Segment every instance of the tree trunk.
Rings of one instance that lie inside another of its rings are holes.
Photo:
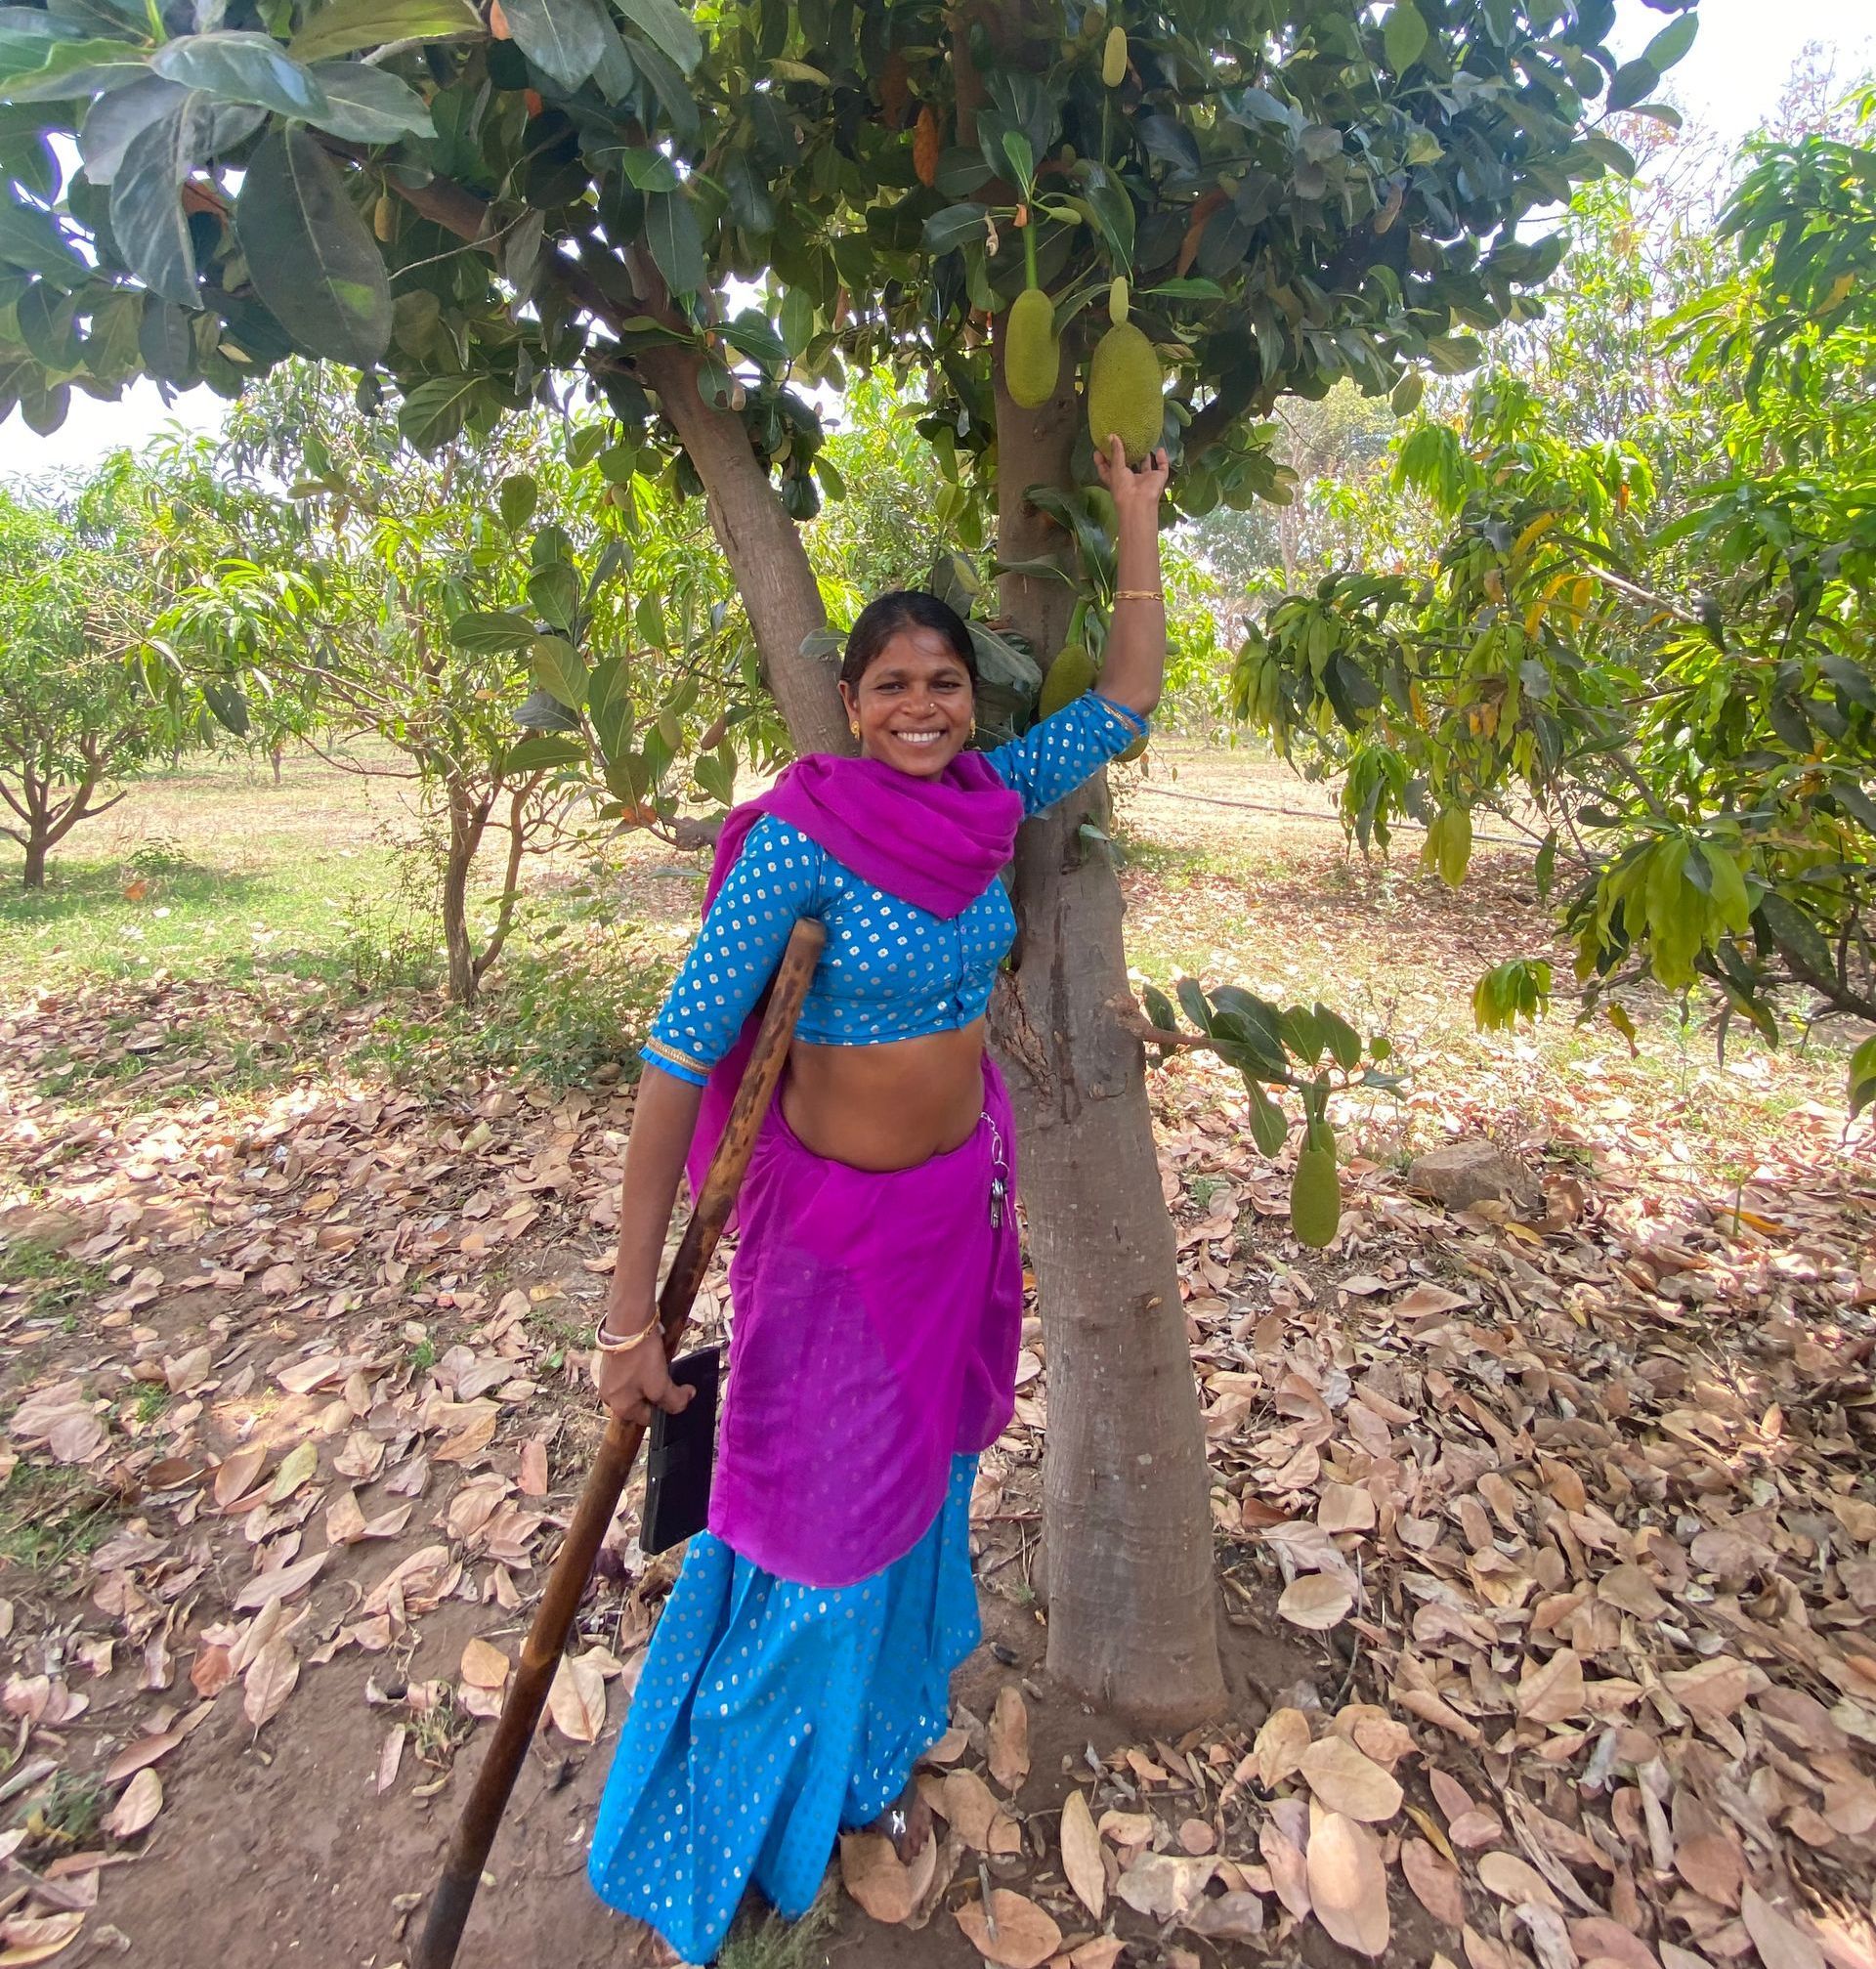
[[[834,686],[836,665],[801,655],[804,638],[827,626],[825,611],[797,531],[752,449],[741,416],[706,406],[698,390],[698,352],[664,345],[647,350],[636,358],[639,372],[654,388],[705,488],[712,528],[735,575],[754,633],[766,678],[799,751],[850,752],[851,739]]]
[[[36,818],[28,830],[24,843],[24,862],[21,884],[26,890],[41,890],[45,887],[49,842],[46,829]]]
[[[1119,1026],[1110,1003],[1127,992],[1121,894],[1109,852],[1078,832],[1087,819],[1107,830],[1105,775],[1021,831],[1015,863],[1020,943],[996,1007],[996,1027],[1018,1113],[1022,1197],[1039,1284],[1048,1371],[1045,1473],[1045,1552],[1049,1671],[1074,1690],[1164,1730],[1214,1715],[1223,1705],[1204,1437],[1178,1286],[1174,1238],[1163,1198],[1140,1046]],[[1023,498],[1031,485],[1071,486],[1069,459],[1080,416],[1071,364],[1052,403],[1027,412],[1002,393],[999,353],[999,553],[1006,562],[1065,557],[1063,532]],[[1062,645],[1074,597],[1061,582],[1006,575],[1001,587],[1005,614],[1045,663]]]
[[[448,994],[451,1002],[466,1006],[474,1002],[481,982],[467,926],[466,895],[487,811],[473,803],[464,790],[452,785],[448,789],[448,839],[441,887],[441,910],[446,947]]]

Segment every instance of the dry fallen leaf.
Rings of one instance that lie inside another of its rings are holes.
[[[518,1482],[523,1495],[541,1499],[549,1494],[549,1477],[547,1447],[544,1440],[533,1438],[524,1444],[520,1458]]]
[[[1322,1632],[1339,1624],[1352,1610],[1354,1595],[1351,1585],[1343,1576],[1324,1573],[1307,1573],[1300,1576],[1287,1588],[1278,1601],[1277,1611],[1282,1618],[1300,1627]]]
[[[982,1957],[1002,1969],[1037,1969],[1057,1951],[1062,1933],[1054,1921],[1039,1905],[1010,1889],[994,1889],[988,1905],[973,1900],[956,1909],[956,1921]]]
[[[1258,1766],[1258,1781],[1269,1791],[1296,1773],[1310,1742],[1310,1727],[1307,1717],[1295,1707],[1279,1707],[1271,1712],[1259,1729],[1252,1751]]]
[[[1524,1721],[1542,1724],[1560,1724],[1584,1712],[1585,1683],[1581,1661],[1575,1650],[1563,1647],[1540,1666],[1533,1667],[1529,1658],[1515,1694],[1518,1715]]]
[[[606,1720],[605,1681],[598,1668],[587,1660],[562,1656],[549,1690],[548,1708],[554,1725],[574,1742],[594,1743]]]
[[[162,1807],[163,1793],[160,1779],[154,1769],[146,1767],[135,1774],[110,1813],[102,1821],[105,1829],[115,1839],[126,1840],[145,1830],[155,1819]]]
[[[1378,1842],[1363,1826],[1340,1813],[1330,1812],[1312,1828],[1306,1857],[1309,1896],[1315,1915],[1334,1940],[1354,1950],[1376,1958],[1386,1950],[1390,1935],[1386,1875]]]
[[[1410,1839],[1403,1842],[1400,1857],[1401,1870],[1411,1890],[1430,1915],[1454,1928],[1462,1927],[1465,1917],[1464,1891],[1458,1869],[1424,1840]]]
[[[256,1733],[277,1714],[295,1689],[300,1673],[300,1663],[289,1639],[281,1634],[269,1641],[250,1664],[243,1679],[244,1689],[243,1712]]]
[[[1741,1919],[1766,1969],[1825,1969],[1825,1958],[1818,1944],[1765,1899],[1749,1884],[1742,1891],[1740,1902]]]
[[[299,1443],[284,1459],[277,1471],[267,1496],[268,1505],[277,1505],[291,1496],[317,1474],[319,1457],[317,1444],[309,1440]]]
[[[1011,1795],[1020,1789],[1030,1768],[1028,1712],[1021,1693],[1014,1684],[1006,1683],[1000,1689],[989,1727],[989,1768],[992,1778]]]
[[[236,1449],[218,1467],[214,1484],[214,1495],[217,1505],[225,1508],[245,1497],[254,1487],[266,1460],[267,1448],[265,1442],[255,1441]]]
[[[381,1796],[395,1784],[407,1735],[406,1726],[401,1723],[390,1726],[380,1756],[375,1785],[376,1794]]]
[[[472,1637],[465,1645],[462,1652],[459,1671],[463,1681],[473,1687],[492,1691],[499,1691],[506,1683],[510,1670],[510,1661],[501,1650],[480,1637]]]
[[[1124,1870],[1115,1888],[1117,1896],[1139,1912],[1159,1921],[1181,1918],[1197,1905],[1217,1866],[1212,1859],[1149,1852],[1140,1853]]]
[[[1306,1918],[1311,1910],[1305,1857],[1300,1847],[1269,1818],[1259,1827],[1259,1852],[1270,1874],[1275,1892],[1286,1908],[1299,1919]]]
[[[1488,1891],[1514,1907],[1526,1902],[1560,1912],[1560,1903],[1549,1884],[1528,1862],[1513,1854],[1496,1852],[1485,1855],[1477,1863],[1478,1878]]]
[[[1391,1819],[1399,1811],[1404,1794],[1395,1779],[1343,1737],[1331,1734],[1312,1744],[1300,1760],[1300,1773],[1326,1810],[1364,1822],[1380,1822]]]
[[[910,1870],[899,1858],[891,1840],[883,1835],[865,1832],[842,1832],[838,1844],[842,1883],[850,1897],[874,1920],[894,1925],[906,1922],[911,1913],[915,1900]]]
[[[0,1953],[0,1963],[7,1969],[27,1969],[27,1965],[49,1961],[66,1948],[79,1934],[86,1917],[83,1911],[72,1910],[40,1917],[12,1916],[5,1923],[4,1936],[7,1946]]]
[[[1060,1823],[1060,1843],[1064,1875],[1077,1897],[1098,1922],[1106,1900],[1106,1882],[1099,1838],[1084,1792],[1074,1788],[1064,1801]]]

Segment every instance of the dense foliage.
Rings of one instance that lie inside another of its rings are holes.
[[[1714,229],[1719,247],[1682,236],[1680,306],[1630,317],[1640,359],[1610,373],[1609,325],[1623,311],[1583,307],[1586,345],[1552,335],[1544,364],[1485,376],[1455,420],[1423,420],[1396,447],[1396,483],[1424,499],[1438,529],[1431,564],[1390,572],[1381,555],[1275,602],[1239,662],[1240,701],[1286,745],[1321,748],[1346,768],[1343,810],[1364,842],[1405,813],[1428,822],[1427,859],[1456,883],[1465,874],[1474,809],[1487,805],[1532,833],[1539,884],[1557,882],[1587,1002],[1624,1022],[1616,989],[1645,975],[1676,991],[1699,981],[1769,1039],[1806,1006],[1876,1020],[1876,161],[1866,110],[1860,142],[1818,133],[1754,150]],[[1585,209],[1586,236],[1565,277],[1578,293],[1608,295],[1625,278],[1607,203]],[[1510,965],[1480,999],[1486,1017],[1513,1015],[1534,973]],[[1864,1045],[1853,1064],[1853,1104],[1876,1095],[1876,1046]]]

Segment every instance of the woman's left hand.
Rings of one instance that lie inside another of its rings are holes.
[[[1128,467],[1122,439],[1112,435],[1106,451],[1096,450],[1095,459],[1101,481],[1114,499],[1118,526],[1143,523],[1157,531],[1160,500],[1170,479],[1170,462],[1164,447],[1151,451],[1138,469]]]

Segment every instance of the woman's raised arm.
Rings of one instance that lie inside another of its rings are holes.
[[[1159,551],[1159,504],[1170,475],[1166,451],[1156,449],[1137,471],[1128,466],[1120,438],[1113,437],[1107,451],[1095,453],[1101,479],[1114,500],[1117,519],[1117,595],[1100,673],[1099,693],[1145,717],[1151,713],[1161,698],[1167,651],[1166,622]]]

